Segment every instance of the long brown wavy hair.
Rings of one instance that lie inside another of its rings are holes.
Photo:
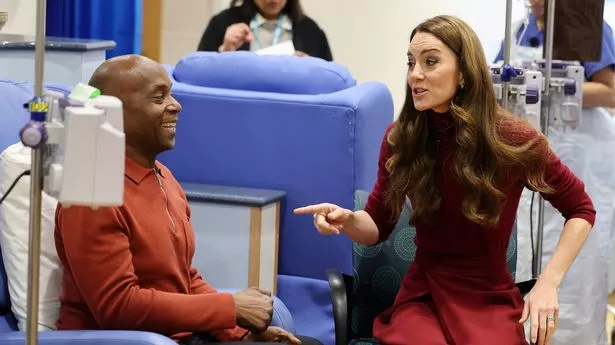
[[[491,228],[498,224],[501,208],[506,200],[506,195],[497,187],[508,172],[520,170],[531,189],[550,194],[553,190],[545,181],[544,176],[548,159],[549,145],[546,137],[534,130],[530,124],[510,114],[498,106],[483,49],[475,32],[464,21],[452,16],[437,16],[418,25],[412,32],[410,40],[419,32],[433,34],[456,54],[465,85],[463,89],[459,88],[451,104],[450,110],[453,116],[458,147],[453,159],[453,170],[465,193],[461,212],[470,221]],[[387,138],[393,154],[386,164],[390,177],[390,186],[386,199],[395,217],[399,215],[400,207],[408,196],[413,208],[412,223],[419,217],[426,219],[439,208],[442,198],[442,191],[435,179],[435,138],[428,125],[427,114],[417,110],[414,106],[410,87],[407,85],[405,101],[399,117]]]

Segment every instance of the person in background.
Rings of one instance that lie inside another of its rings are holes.
[[[171,83],[165,69],[158,63],[139,55],[128,55],[106,60],[94,73],[89,83],[100,90],[102,94],[118,97],[123,103],[126,150],[124,189],[124,204],[120,207],[101,207],[96,209],[76,206],[65,208],[59,204],[56,210],[55,229],[56,248],[63,268],[63,291],[57,329],[62,330],[137,330],[154,332],[171,337],[181,344],[196,345],[212,342],[288,342],[294,345],[318,344],[317,340],[298,338],[279,327],[270,327],[273,309],[271,293],[254,287],[234,294],[218,292],[206,282],[192,265],[195,245],[190,208],[182,188],[169,170],[156,159],[159,154],[174,147],[178,120],[181,106],[171,94]]]
[[[549,344],[558,323],[558,286],[591,230],[595,217],[595,210],[582,182],[553,153],[546,138],[528,123],[498,106],[483,50],[476,34],[468,24],[453,16],[436,16],[418,25],[410,35],[406,98],[399,117],[388,128],[382,142],[378,164],[378,178],[363,210],[353,212],[333,204],[310,205],[296,209],[295,214],[313,214],[315,227],[322,234],[346,234],[352,241],[365,245],[374,245],[387,239],[395,227],[404,204],[409,201],[412,208],[411,222],[416,226],[416,254],[392,306],[375,318],[373,335],[383,344],[425,345],[429,344],[526,345],[523,323],[530,319],[532,343]],[[506,256],[520,196],[524,186],[539,192],[567,218],[556,253],[524,300],[509,271]]]
[[[198,51],[211,51],[226,52],[240,50],[254,51],[288,41],[292,41],[297,55],[303,56],[307,55],[320,58],[329,61],[333,59],[326,34],[311,18],[304,14],[299,0],[232,0],[229,8],[214,16],[209,23],[198,45]]]
[[[583,88],[583,107],[580,127],[574,129],[549,126],[549,138],[554,150],[579,178],[583,180],[596,208],[597,214],[596,223],[590,237],[560,286],[560,309],[559,330],[554,339],[558,345],[603,345],[608,341],[605,329],[606,308],[608,300],[608,268],[614,264],[609,258],[613,250],[613,226],[615,191],[615,121],[606,108],[615,107],[615,45],[612,28],[601,18],[597,18],[602,21],[602,49],[600,61],[582,62],[585,70],[585,82]],[[528,16],[514,25],[511,31],[511,62],[522,60],[539,60],[543,58],[545,0],[531,0]],[[536,233],[538,201],[531,191],[525,190],[522,196],[518,213],[519,255],[517,275],[522,281],[531,278],[531,232]],[[544,212],[543,257],[542,267],[554,255],[563,219],[557,210],[547,205]],[[503,42],[495,62],[503,60]]]

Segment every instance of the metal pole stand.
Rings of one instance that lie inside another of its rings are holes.
[[[545,47],[546,70],[545,75],[545,87],[543,91],[541,113],[541,128],[544,135],[548,138],[548,132],[551,104],[551,96],[550,87],[552,67],[553,38],[553,34],[555,10],[555,0],[548,0],[548,8],[546,28]],[[512,20],[512,0],[507,0],[506,5],[506,21],[504,51],[504,60],[501,69],[501,79],[503,83],[503,97],[502,106],[508,108],[509,84],[510,80],[516,76],[515,70],[510,64],[510,58],[513,33],[511,32]],[[532,273],[534,280],[540,276],[542,267],[542,260],[544,225],[544,200],[539,194],[538,207],[538,219],[536,239],[536,245],[532,262]]]
[[[501,70],[501,80],[503,84],[502,95],[502,106],[504,109],[508,109],[508,97],[510,89],[510,80],[516,76],[514,68],[510,64],[511,47],[512,27],[512,0],[507,0],[506,5],[504,49],[504,59],[503,64]]]
[[[548,139],[549,129],[549,123],[552,97],[550,87],[552,72],[553,48],[554,34],[555,0],[548,0],[548,6],[545,43],[545,58],[546,62],[545,67],[545,87],[543,92],[541,112],[542,128],[543,133]],[[536,279],[539,277],[542,271],[542,258],[544,231],[544,211],[545,201],[539,194],[538,207],[538,212],[537,237],[535,255],[533,266],[533,274]]]
[[[20,132],[21,141],[26,146],[32,148],[31,165],[30,216],[30,227],[28,273],[28,283],[27,324],[26,345],[38,345],[38,317],[40,265],[41,217],[43,181],[42,165],[43,161],[43,149],[47,140],[47,134],[45,123],[49,105],[43,97],[44,60],[45,44],[45,30],[46,0],[37,0],[37,19],[35,53],[35,96],[29,104],[29,110],[32,118]]]

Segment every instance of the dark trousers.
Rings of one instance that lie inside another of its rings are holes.
[[[217,341],[209,336],[205,335],[195,334],[189,338],[181,341],[180,344],[183,345],[203,345],[208,344],[217,343]],[[321,342],[313,338],[302,336],[296,336],[301,341],[302,345],[323,345]],[[261,345],[278,345],[282,343],[268,343],[260,342],[262,343],[252,342],[229,342],[223,344],[228,345],[244,345],[248,344]]]

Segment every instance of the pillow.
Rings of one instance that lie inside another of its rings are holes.
[[[26,330],[27,318],[28,257],[29,237],[30,178],[24,175],[0,206],[0,247],[8,284],[12,312],[18,321],[18,328],[22,331]],[[38,330],[55,330],[60,307],[59,298],[62,292],[62,275],[61,264],[57,255],[54,238],[54,224],[57,201],[43,192],[42,205],[39,310]],[[24,171],[30,169],[31,159],[31,150],[20,143],[8,147],[5,151],[0,154],[0,196],[4,194],[15,179]]]
[[[322,94],[340,91],[356,85],[356,81],[352,77],[347,68],[335,63],[312,57],[283,56],[269,55],[258,55],[252,52],[238,51],[225,53],[209,52],[199,52],[188,55],[180,60],[173,71],[173,76],[176,81],[187,84],[205,87],[291,94]]]

